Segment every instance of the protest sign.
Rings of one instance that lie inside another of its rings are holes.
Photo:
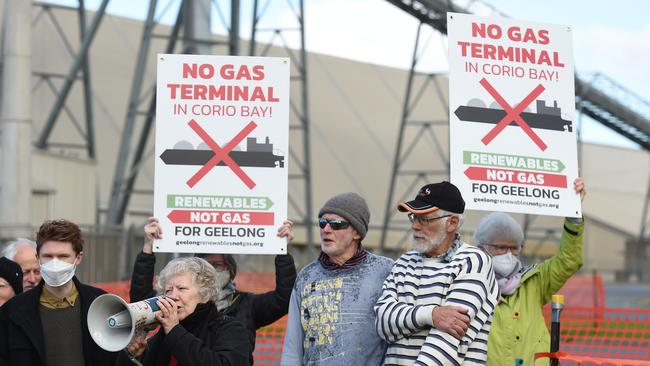
[[[154,242],[154,251],[201,253],[244,253],[267,254],[286,253],[286,238],[278,238],[275,233],[287,215],[287,165],[289,114],[289,60],[285,58],[158,54],[154,203],[154,215],[159,218],[163,231],[163,239]]]
[[[503,18],[481,17],[464,14],[448,13],[449,59],[450,66],[449,85],[450,121],[450,179],[463,193],[468,209],[489,210],[574,217],[581,216],[580,200],[573,188],[573,182],[578,174],[575,116],[574,73],[572,58],[572,32],[570,27],[535,23]]]

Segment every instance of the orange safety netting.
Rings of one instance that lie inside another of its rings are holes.
[[[119,296],[127,302],[129,302],[129,297],[130,281],[116,281],[114,282],[93,283],[93,286],[100,288],[109,293],[114,294]]]
[[[564,304],[565,308],[578,307],[587,307],[600,308],[605,306],[606,297],[605,296],[605,287],[602,277],[596,273],[589,275],[575,275],[570,278],[559,291],[558,294],[564,295]]]
[[[567,307],[562,311],[560,327],[561,331],[560,350],[576,356],[587,356],[650,361],[650,309],[619,309],[615,308]],[[545,315],[548,323],[551,311],[545,308]]]
[[[650,309],[622,309],[605,307],[605,296],[603,280],[598,274],[583,276],[573,276],[558,293],[565,295],[565,303],[561,315],[561,329],[560,350],[574,357],[581,356],[590,356],[602,358],[609,358],[650,361]],[[543,310],[547,325],[550,330],[550,305],[546,305]]]
[[[650,366],[650,361],[632,360],[621,359],[603,358],[580,356],[576,356],[563,352],[546,352],[544,353],[539,353],[535,354],[534,362],[536,363],[538,359],[549,358],[558,359],[561,363],[562,366],[571,366],[573,365],[586,366]]]
[[[566,358],[562,359],[562,365],[615,365],[646,364],[641,362],[650,361],[650,310],[634,309],[620,309],[604,308],[605,296],[602,278],[596,274],[586,276],[575,276],[568,281],[559,293],[565,295],[565,303],[561,318],[561,350]],[[263,366],[278,365],[280,361],[286,325],[286,316],[270,325],[257,330],[255,356],[255,364]],[[275,275],[271,273],[242,272],[237,275],[236,282],[238,290],[260,293],[268,291],[275,287]],[[128,301],[129,281],[97,284],[97,286],[122,297]],[[550,329],[550,308],[547,304],[544,308],[544,314]],[[604,363],[596,363],[585,359],[589,357],[600,357]],[[610,359],[620,363],[607,363],[603,358]],[[637,363],[632,360],[644,360]]]

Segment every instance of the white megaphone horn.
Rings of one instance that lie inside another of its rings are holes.
[[[146,332],[146,325],[153,325],[156,321],[154,312],[160,310],[156,302],[159,297],[156,297],[129,304],[119,296],[111,294],[103,294],[95,299],[91,304],[88,312],[87,321],[90,334],[93,339],[98,346],[105,350],[113,352],[119,351],[125,348],[131,341],[138,331]]]

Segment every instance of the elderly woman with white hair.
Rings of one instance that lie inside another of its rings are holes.
[[[136,358],[142,358],[144,350],[143,365],[150,365],[249,365],[251,347],[247,337],[247,331],[241,323],[220,313],[213,302],[218,296],[217,292],[220,287],[216,271],[206,260],[196,257],[182,257],[170,261],[160,273],[158,283],[159,291],[165,295],[156,301],[161,310],[155,315],[160,325],[160,329],[149,341],[144,351],[145,341],[141,339],[132,341],[126,351]],[[118,364],[126,361],[123,357]]]
[[[501,296],[495,310],[488,340],[487,366],[506,365],[533,365],[535,352],[549,352],[550,336],[543,317],[542,308],[573,274],[579,270],[583,262],[583,234],[584,224],[582,218],[565,218],[558,253],[541,263],[527,266],[523,265],[520,259],[524,235],[521,227],[512,217],[505,213],[495,212],[484,217],[477,227],[474,238],[476,244],[492,257],[493,266]],[[574,189],[582,200],[585,194],[583,178],[577,178],[574,183]],[[536,365],[548,365],[548,359],[537,360]]]

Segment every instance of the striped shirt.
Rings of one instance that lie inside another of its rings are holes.
[[[463,243],[449,260],[438,258],[429,258],[415,251],[405,253],[395,263],[383,286],[383,292],[374,308],[377,315],[376,326],[379,336],[389,342],[384,365],[484,365],[487,358],[487,341],[493,313],[498,297],[498,289],[490,257],[476,247]],[[432,326],[432,308],[444,305],[453,305],[467,308],[470,319],[469,328],[461,341]]]

